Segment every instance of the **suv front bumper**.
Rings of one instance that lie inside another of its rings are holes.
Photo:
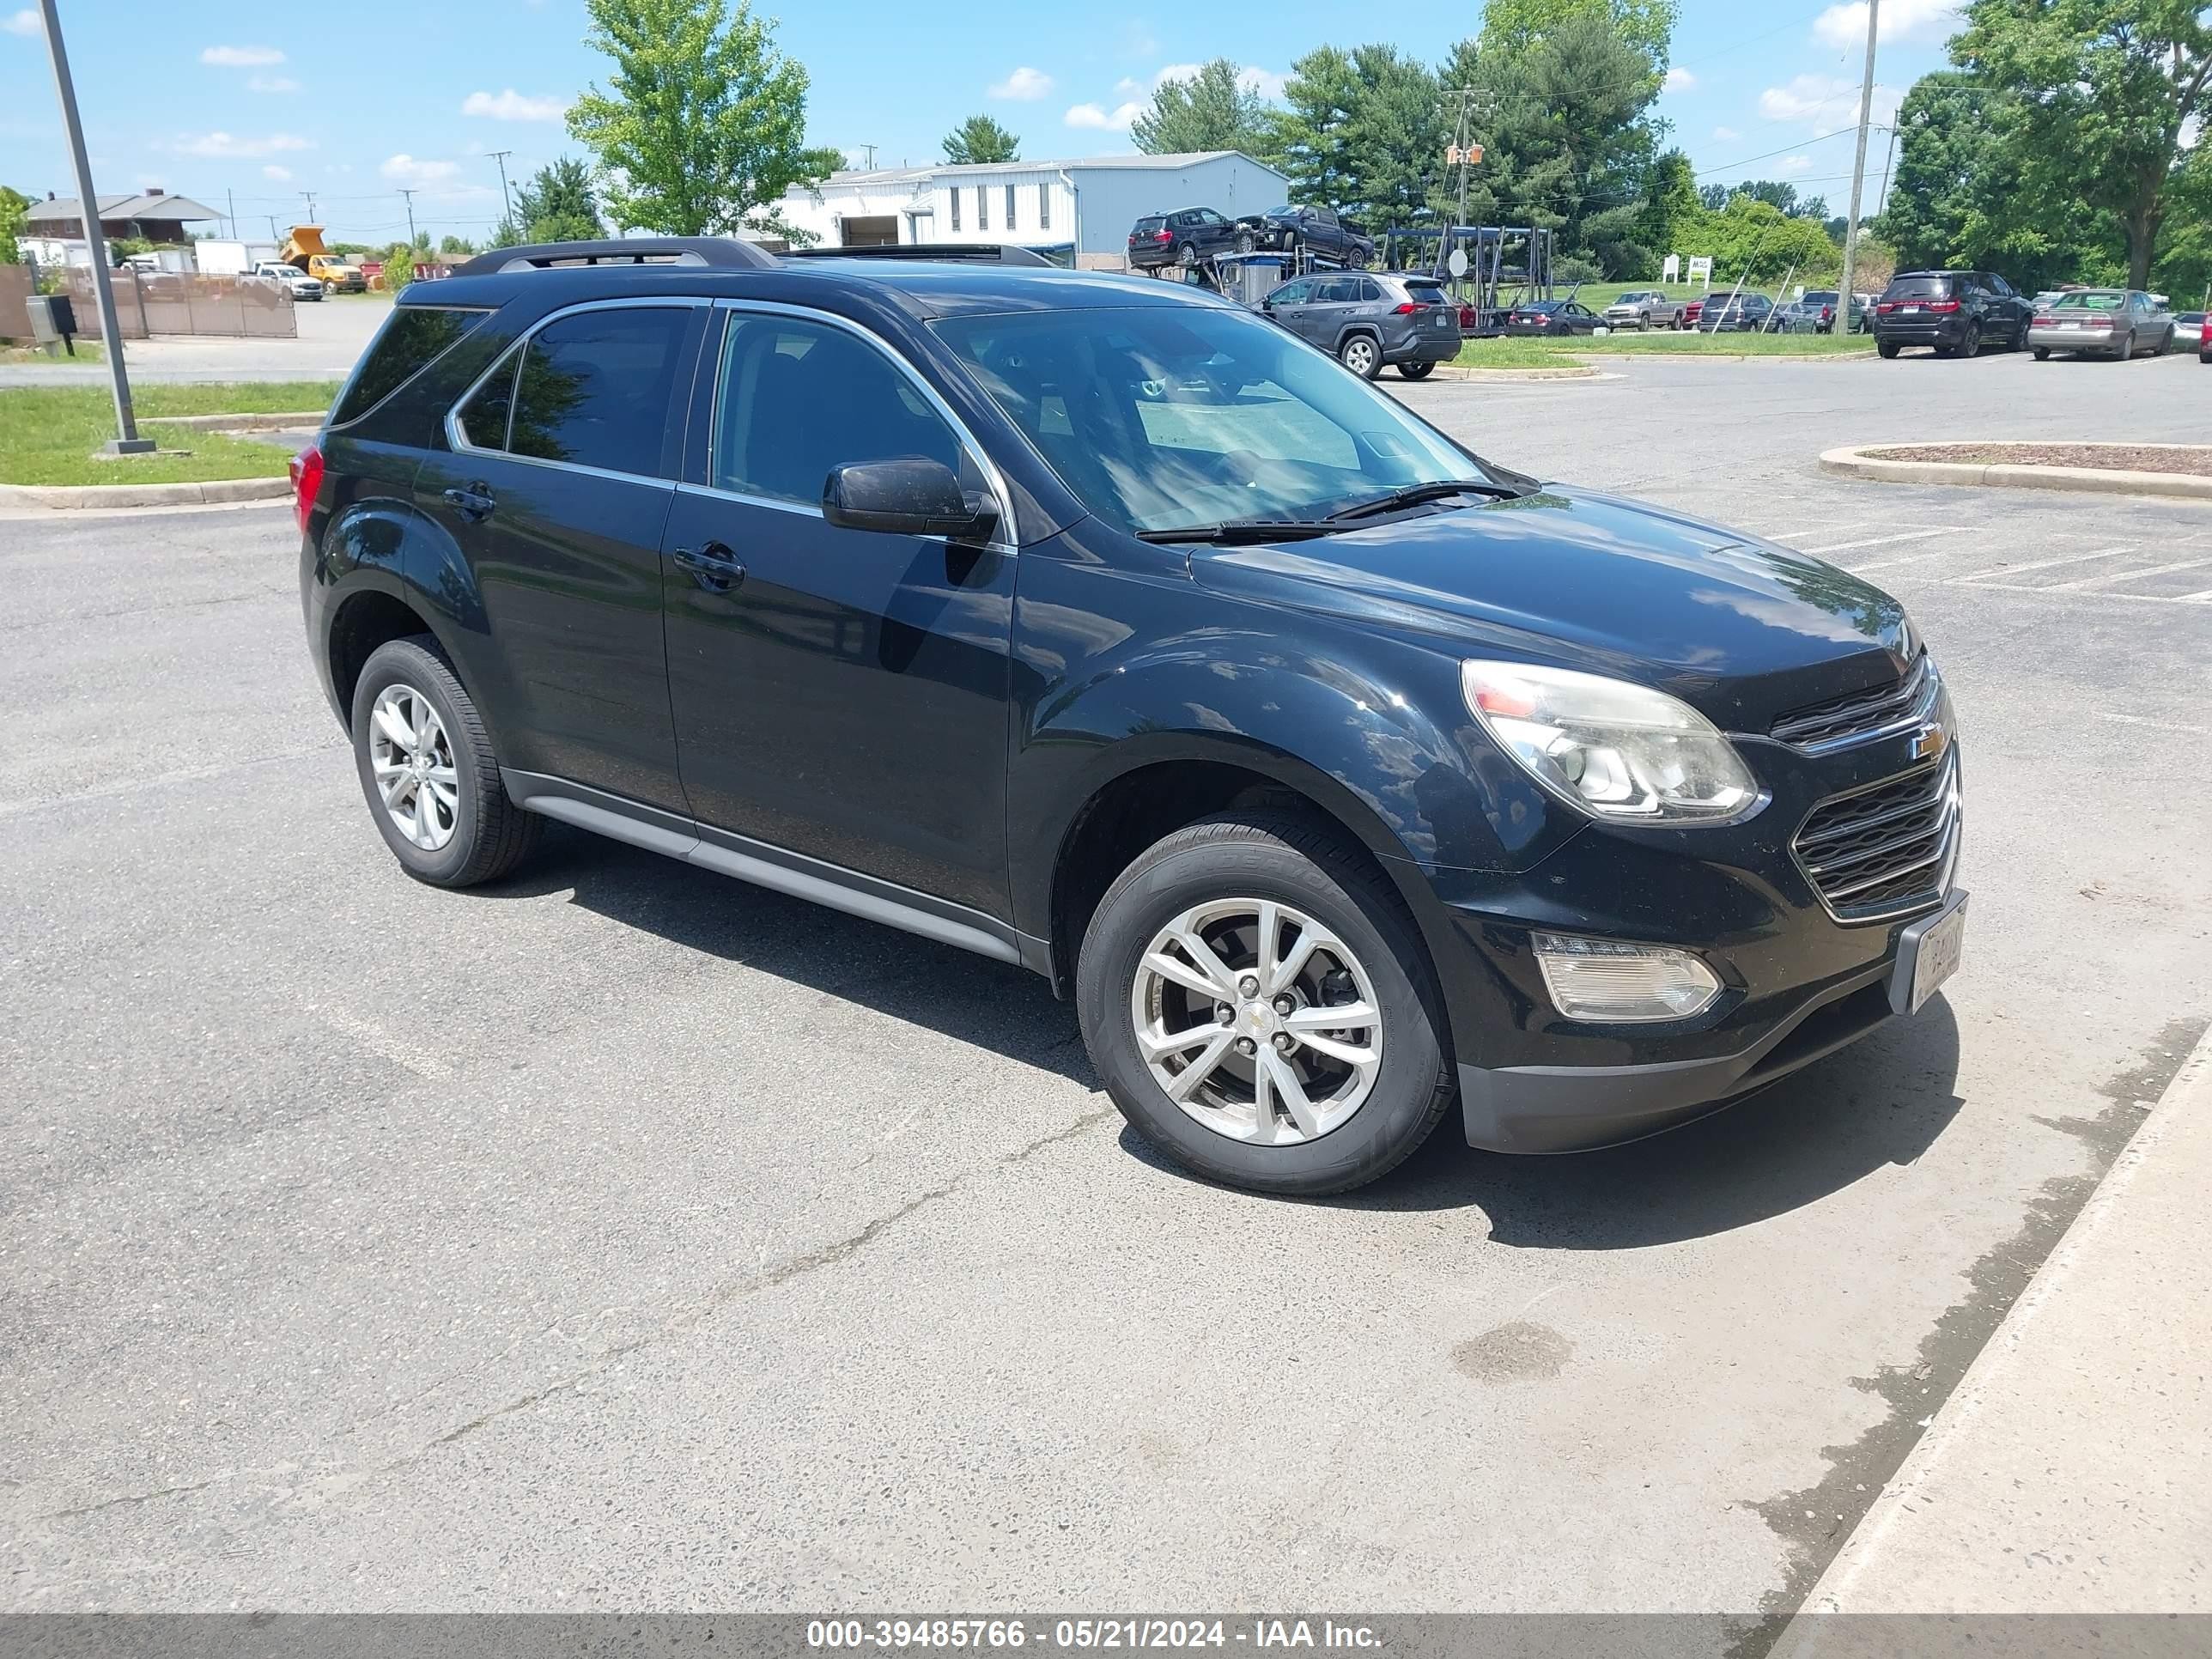
[[[1838,920],[1792,850],[1811,812],[1839,796],[1865,794],[1917,767],[1901,738],[1815,761],[1771,743],[1738,740],[1771,788],[1766,807],[1739,825],[1662,832],[1590,823],[1533,868],[1517,873],[1425,869],[1425,886],[1439,904],[1425,920],[1453,1032],[1467,1140],[1488,1151],[1540,1153],[1583,1150],[1633,1139],[1706,1114],[1833,1053],[1909,1009],[1918,945],[1934,924],[1965,908],[1967,895],[1955,884],[1960,830],[1954,803],[1943,863],[1929,884],[1941,896],[1875,921]],[[1671,947],[1701,959],[1723,988],[1709,1006],[1685,1020],[1609,1024],[1569,1019],[1553,1006],[1532,945],[1538,931]]]

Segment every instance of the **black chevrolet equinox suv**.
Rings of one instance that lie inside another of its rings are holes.
[[[1834,565],[1667,510],[1526,477],[1485,460],[1307,343],[1237,306],[1188,288],[1091,273],[950,261],[788,258],[709,238],[500,250],[405,292],[295,469],[306,632],[378,830],[411,876],[453,888],[507,875],[549,817],[1035,970],[1074,1002],[1098,1076],[1137,1130],[1184,1165],[1273,1193],[1328,1194],[1371,1181],[1409,1155],[1457,1098],[1470,1143],[1515,1152],[1577,1149],[1644,1135],[1761,1088],[1921,1004],[1960,960],[1960,765],[1943,682],[1898,602]]]

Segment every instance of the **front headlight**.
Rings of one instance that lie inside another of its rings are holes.
[[[1462,664],[1463,695],[1471,711],[1497,743],[1545,788],[1571,805],[1610,820],[1689,825],[1735,818],[1758,800],[1759,787],[1738,752],[1704,716],[1676,698],[1632,683],[1569,670],[1472,659]]]

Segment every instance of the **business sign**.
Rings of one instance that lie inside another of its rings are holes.
[[[1687,270],[1687,280],[1695,283],[1700,283],[1710,288],[1713,260],[1711,256],[1692,256],[1688,259]]]
[[[1680,258],[1679,255],[1670,253],[1665,257],[1662,268],[1662,282],[1672,283],[1679,281],[1680,273]]]

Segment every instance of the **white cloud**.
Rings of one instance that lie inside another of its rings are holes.
[[[1697,84],[1697,78],[1689,70],[1676,65],[1668,70],[1663,81],[1663,91],[1685,92],[1693,89]]]
[[[566,100],[555,96],[532,97],[521,94],[510,87],[496,94],[478,90],[469,94],[461,107],[463,115],[506,121],[554,121],[561,118],[568,106]]]
[[[993,99],[1021,101],[1035,101],[1048,96],[1055,84],[1054,77],[1034,68],[1024,65],[1018,67],[1003,80],[990,86],[987,90],[987,95]]]
[[[276,182],[289,183],[295,178],[290,170],[282,166],[271,164],[262,167],[263,177]]]
[[[1952,33],[1963,21],[1958,7],[1949,0],[1884,0],[1880,27],[1881,42],[1941,39]],[[1828,7],[1814,20],[1814,34],[1821,44],[1838,48],[1863,48],[1867,33],[1869,7],[1865,0],[1848,0]]]
[[[398,185],[423,188],[447,184],[459,173],[459,165],[453,161],[418,160],[404,152],[389,157],[380,166],[380,172],[383,177]]]
[[[1143,102],[1133,100],[1122,103],[1109,112],[1096,103],[1079,104],[1067,110],[1064,118],[1066,125],[1072,128],[1101,131],[1125,131],[1148,106]]]
[[[1240,70],[1237,80],[1240,88],[1257,94],[1263,98],[1270,100],[1279,100],[1284,94],[1287,77],[1284,74],[1252,66],[1248,66]]]
[[[24,37],[37,36],[42,33],[43,26],[40,13],[30,9],[22,9],[0,19],[0,31]]]
[[[1856,123],[1861,82],[1820,74],[1802,74],[1794,76],[1786,86],[1765,88],[1759,98],[1759,113],[1769,121],[1802,122],[1822,130],[1838,130]],[[1893,122],[1902,95],[1898,90],[1878,84],[1874,88],[1869,120],[1883,126]]]
[[[1814,161],[1808,155],[1798,154],[1787,156],[1773,165],[1772,171],[1777,177],[1785,179],[1807,173],[1811,170]]]
[[[1204,66],[1192,63],[1179,63],[1164,66],[1153,76],[1153,84],[1156,88],[1171,81],[1188,81],[1196,79]]]
[[[1723,125],[1714,127],[1711,137],[1715,141],[1723,143],[1733,143],[1741,140],[1741,135],[1737,130]]]
[[[162,147],[183,155],[218,159],[252,159],[279,153],[305,150],[314,147],[311,140],[281,132],[258,137],[240,137],[220,130],[202,134],[183,136]]]
[[[287,57],[281,50],[262,46],[215,46],[204,49],[200,55],[200,61],[208,64],[224,67],[264,67],[283,63]]]
[[[247,87],[250,91],[263,94],[288,94],[301,90],[301,83],[293,77],[254,76],[248,79]]]

